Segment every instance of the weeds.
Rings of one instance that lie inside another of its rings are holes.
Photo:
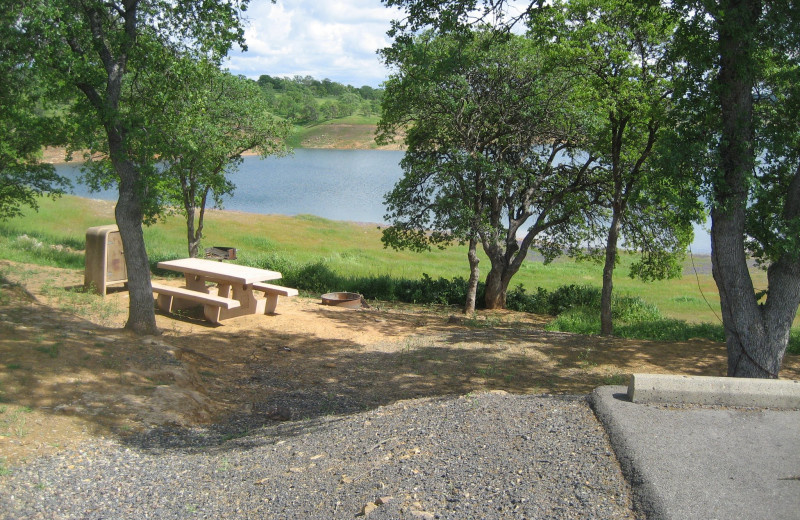
[[[463,323],[470,328],[486,329],[498,327],[502,322],[500,318],[492,316],[478,317],[474,314]]]
[[[29,407],[25,406],[20,407],[10,412],[8,406],[4,406],[0,408],[0,431],[21,438],[26,436],[29,432],[27,425],[26,415],[32,413],[33,410]]]
[[[49,345],[41,345],[33,348],[38,352],[48,355],[50,358],[54,359],[58,357],[60,352],[60,343],[54,343]]]
[[[589,368],[596,367],[598,363],[591,361],[590,357],[593,350],[590,346],[581,351],[578,355],[579,365],[585,368]]]
[[[119,306],[112,300],[107,300],[96,294],[82,287],[78,288],[65,288],[55,287],[51,284],[46,284],[42,289],[42,294],[55,299],[60,309],[66,312],[74,313],[82,317],[92,319],[98,319],[101,325],[110,325],[115,317],[120,311]]]
[[[616,386],[621,385],[625,386],[628,385],[630,377],[626,374],[617,373],[615,374],[609,374],[603,377],[601,381],[603,385],[608,385]]]
[[[485,378],[495,377],[501,374],[501,370],[493,365],[489,365],[488,367],[482,368],[477,369],[478,374]]]
[[[8,467],[6,465],[6,461],[5,457],[0,457],[0,476],[7,476],[11,474],[12,470]]]

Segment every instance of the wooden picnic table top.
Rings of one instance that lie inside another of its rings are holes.
[[[158,263],[159,268],[200,276],[212,280],[248,285],[253,283],[278,279],[282,277],[280,272],[233,264],[196,258],[185,258],[175,260],[163,261]]]

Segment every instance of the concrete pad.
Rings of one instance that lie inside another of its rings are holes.
[[[676,375],[653,374],[633,374],[628,387],[627,394],[630,400],[635,403],[652,403],[714,405],[785,409],[800,409],[800,381],[786,380]]]
[[[800,430],[800,411],[725,407],[673,407],[662,404],[639,404],[630,402],[623,386],[606,386],[595,389],[589,398],[597,416],[604,425],[623,471],[633,490],[636,510],[648,520],[797,520],[800,516],[800,452],[797,434]]]

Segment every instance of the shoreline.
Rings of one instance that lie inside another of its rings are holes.
[[[86,163],[82,157],[77,157],[83,154],[83,151],[76,151],[73,156],[73,160],[66,160],[66,149],[63,147],[45,147],[42,151],[41,163],[55,165],[77,165]],[[330,150],[353,151],[405,151],[404,147],[391,145],[391,146],[372,147],[368,148],[364,147],[310,147],[306,146],[293,148],[293,150]],[[242,157],[258,157],[259,153],[252,151],[243,152]]]

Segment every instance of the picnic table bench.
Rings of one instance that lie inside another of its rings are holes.
[[[183,273],[186,281],[186,287],[176,287],[153,283],[153,291],[158,294],[157,302],[160,309],[169,312],[190,306],[203,305],[205,318],[215,324],[221,320],[249,314],[275,314],[279,296],[290,297],[299,294],[296,289],[263,283],[268,280],[273,280],[283,277],[279,272],[194,258],[187,258],[175,260],[159,262],[158,267]],[[258,298],[255,292],[264,293],[265,298]]]
[[[222,297],[209,293],[203,293],[183,287],[170,286],[157,283],[152,283],[152,289],[157,295],[157,304],[160,309],[166,312],[173,312],[173,304],[176,298],[187,301],[195,302],[203,305],[204,311],[204,317],[209,321],[215,324],[219,323],[221,309],[230,310],[241,306],[240,302],[230,298]]]
[[[265,310],[264,312],[269,314],[274,313],[277,306],[279,296],[290,297],[298,295],[298,290],[293,288],[289,288],[281,286],[257,282],[252,284],[253,289],[265,293],[266,301]]]

